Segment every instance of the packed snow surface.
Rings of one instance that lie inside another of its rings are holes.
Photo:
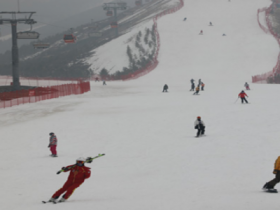
[[[88,93],[17,106],[0,110],[1,148],[0,152],[1,208],[6,210],[85,209],[108,210],[206,210],[234,210],[241,209],[248,210],[279,209],[279,194],[267,194],[261,191],[262,186],[274,176],[272,172],[275,159],[280,155],[279,144],[279,85],[251,84],[251,91],[247,91],[249,104],[241,104],[237,97],[245,82],[250,82],[250,76],[271,70],[275,64],[278,53],[277,43],[271,35],[265,33],[259,28],[256,17],[257,9],[270,5],[270,0],[193,0],[185,0],[185,6],[178,12],[159,19],[158,24],[161,41],[158,67],[151,73],[139,79],[126,82],[107,82],[106,86],[99,82],[91,82],[92,91]],[[92,176],[76,190],[66,203],[58,204],[42,204],[41,200],[48,200],[66,181],[68,173],[56,174],[61,167],[73,164],[78,157],[96,156],[99,152],[107,154],[87,165],[92,169]],[[48,146],[48,132],[54,132],[58,138],[58,158],[50,158]],[[206,137],[194,138],[196,131],[193,124],[197,116],[201,116],[206,125]],[[191,77],[197,81],[200,77],[205,84],[205,90],[196,97],[189,90]],[[161,93],[164,84],[169,84],[169,93]],[[203,29],[204,35],[197,35]],[[184,17],[188,18],[186,22],[182,21]],[[208,26],[210,20],[214,26]]]

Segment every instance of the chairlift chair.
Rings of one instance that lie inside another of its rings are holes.
[[[102,37],[102,32],[93,32],[91,35],[94,37]]]
[[[64,42],[67,43],[75,43],[76,41],[76,37],[72,34],[65,34],[63,38]]]
[[[38,32],[32,31],[25,31],[21,32],[18,32],[17,35],[17,39],[38,39],[40,35]]]
[[[137,6],[141,6],[142,4],[142,0],[136,0],[135,3]]]
[[[36,49],[44,49],[49,48],[50,44],[49,43],[45,43],[38,41],[40,42],[34,43],[33,42],[33,47]]]
[[[111,28],[117,28],[118,27],[118,23],[116,22],[111,22]]]
[[[109,16],[113,16],[113,12],[109,10],[110,11],[107,11],[106,15]]]

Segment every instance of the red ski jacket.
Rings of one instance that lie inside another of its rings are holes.
[[[76,183],[83,183],[85,179],[89,178],[91,174],[90,168],[89,168],[85,166],[84,166],[71,165],[66,167],[66,168],[70,167],[70,169],[63,171],[66,172],[70,170],[70,174],[69,174],[67,182]],[[71,166],[75,166],[72,169]]]
[[[241,98],[245,98],[246,95],[248,97],[246,93],[245,92],[241,92],[238,96]]]

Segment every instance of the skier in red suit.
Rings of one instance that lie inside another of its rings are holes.
[[[49,143],[48,147],[49,147],[52,154],[50,155],[53,157],[57,157],[57,153],[56,149],[57,145],[57,139],[56,135],[52,132],[48,135],[50,135]]]
[[[79,187],[85,180],[86,179],[90,177],[91,173],[90,168],[84,166],[85,160],[84,158],[78,158],[75,165],[71,165],[66,167],[61,168],[66,172],[70,171],[70,175],[69,173],[68,179],[61,189],[54,193],[49,202],[53,202],[57,200],[56,199],[60,198],[58,197],[65,192],[66,192],[63,196],[59,201],[60,202],[64,202],[71,196],[75,189]]]
[[[248,103],[248,102],[245,97],[248,97],[246,93],[243,91],[241,91],[238,96],[238,97],[242,98],[241,99],[242,104],[245,100],[246,103]]]

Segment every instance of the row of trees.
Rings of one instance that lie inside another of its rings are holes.
[[[105,68],[102,69],[99,74],[101,78],[109,78],[120,79],[125,75],[132,73],[140,69],[144,68],[153,61],[154,56],[157,44],[156,41],[155,27],[153,25],[152,29],[146,28],[145,31],[145,35],[143,36],[141,31],[139,31],[134,41],[134,47],[135,45],[134,52],[132,49],[128,44],[126,52],[129,62],[128,67],[122,67],[124,68],[120,71],[115,72],[114,74],[110,74],[108,70]]]

